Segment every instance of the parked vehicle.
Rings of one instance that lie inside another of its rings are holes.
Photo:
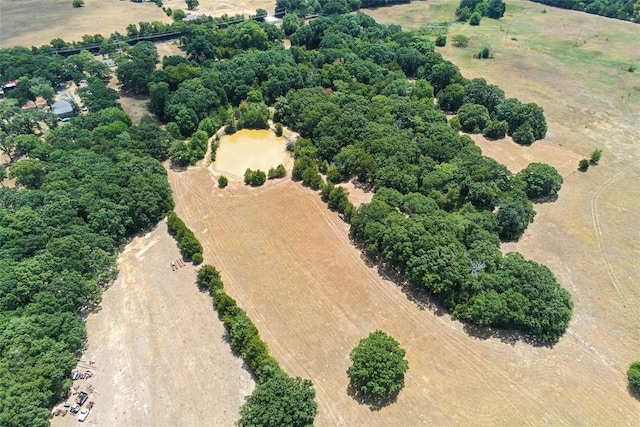
[[[89,409],[85,408],[83,408],[79,413],[77,419],[79,420],[77,421],[83,422],[85,421],[89,413]]]
[[[80,409],[80,405],[76,404],[70,408],[70,412],[73,414],[77,413]]]
[[[85,403],[88,398],[88,394],[85,392],[80,392],[78,395],[77,399],[76,397],[76,403],[80,405],[81,406]]]

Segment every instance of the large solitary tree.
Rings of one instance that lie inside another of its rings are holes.
[[[404,385],[404,376],[408,368],[408,361],[404,359],[406,351],[400,347],[396,340],[382,331],[377,330],[362,340],[352,351],[350,357],[353,363],[348,372],[353,386],[358,391],[369,397],[388,397],[401,390]]]

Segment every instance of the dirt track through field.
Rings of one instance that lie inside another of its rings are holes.
[[[462,325],[439,313],[409,300],[398,286],[380,277],[376,270],[368,266],[348,240],[348,226],[324,206],[318,195],[288,180],[267,187],[233,194],[216,188],[209,172],[200,167],[169,174],[178,213],[194,231],[205,247],[205,261],[219,267],[229,293],[248,311],[275,356],[290,374],[311,378],[316,385],[319,407],[318,426],[403,425],[633,425],[640,417],[639,405],[629,394],[620,367],[603,359],[578,336],[569,334],[554,348],[537,348],[521,342],[507,343],[495,338],[475,338],[464,331]],[[357,403],[347,392],[348,354],[360,339],[375,329],[382,329],[394,336],[406,350],[410,366],[405,387],[394,404],[375,411]]]

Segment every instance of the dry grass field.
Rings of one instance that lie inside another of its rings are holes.
[[[120,255],[118,263],[119,277],[104,294],[98,310],[87,317],[88,346],[77,369],[94,371],[93,378],[77,380],[74,385],[86,392],[91,384],[96,390],[89,397],[95,404],[86,421],[100,427],[178,426],[215,425],[230,426],[239,418],[238,411],[245,396],[253,390],[254,383],[250,375],[242,366],[242,360],[234,356],[224,338],[224,328],[212,306],[210,295],[200,292],[195,284],[195,269],[190,263],[174,272],[170,262],[180,257],[175,241],[167,232],[166,220],[150,233],[134,238]],[[79,425],[74,415],[52,418],[52,427],[69,427]]]
[[[126,25],[134,23],[159,21],[168,23],[172,20],[153,3],[133,3],[127,0],[85,0],[85,7],[73,9],[71,0],[0,0],[0,48],[15,46],[41,46],[56,38],[61,38],[66,41],[80,40],[83,35],[101,34],[107,36],[116,31],[125,34]],[[189,14],[199,14],[215,16],[242,14],[248,15],[255,14],[256,8],[262,8],[273,14],[276,0],[260,0],[256,1],[244,0],[201,0],[198,9],[194,11],[187,11],[185,0],[166,0],[163,5],[172,9],[182,9]]]
[[[376,269],[368,265],[348,239],[348,226],[325,207],[316,193],[288,180],[257,189],[217,189],[209,171],[201,166],[182,172],[170,172],[170,179],[177,205],[176,211],[194,231],[205,247],[205,261],[219,267],[228,291],[251,316],[273,353],[288,373],[313,379],[320,411],[316,421],[318,426],[496,425],[634,425],[640,415],[640,405],[629,394],[623,374],[608,350],[591,345],[576,333],[568,334],[553,349],[472,336],[457,322],[425,303],[415,303],[397,286],[379,275]],[[410,366],[404,387],[395,403],[378,410],[372,410],[353,399],[348,392],[349,353],[359,340],[375,329],[382,329],[394,336],[406,350]]]
[[[80,40],[83,35],[101,34],[107,36],[116,31],[125,34],[126,26],[131,23],[159,21],[164,22],[171,22],[165,13],[153,3],[133,3],[129,1],[111,0],[85,0],[85,6],[81,8],[73,8],[70,0],[0,0],[0,48],[15,46],[41,46],[49,43],[52,39],[59,38],[69,42]]]

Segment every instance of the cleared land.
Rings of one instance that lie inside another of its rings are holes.
[[[591,347],[570,334],[554,348],[538,348],[519,342],[512,344],[493,338],[474,338],[465,332],[463,325],[434,310],[410,300],[398,286],[380,277],[376,269],[368,266],[348,239],[348,226],[326,208],[315,193],[287,180],[268,187],[233,193],[217,189],[208,169],[197,167],[180,173],[170,172],[170,178],[177,204],[177,212],[194,231],[205,247],[205,261],[219,267],[229,293],[248,311],[275,356],[290,374],[311,378],[316,385],[319,407],[318,426],[344,425],[537,425],[633,425],[640,415],[640,406],[628,393],[623,375],[601,349]],[[394,404],[377,411],[356,402],[348,393],[348,354],[360,339],[375,329],[382,329],[394,336],[406,350],[410,366],[405,387]]]
[[[111,0],[98,1],[94,0],[85,0],[85,6],[80,8],[73,8],[70,0],[0,0],[0,48],[15,46],[40,46],[48,43],[55,38],[60,38],[68,42],[81,40],[83,35],[101,34],[107,36],[116,31],[122,34],[126,34],[126,26],[131,23],[160,21],[165,22],[171,22],[164,12],[153,3],[134,3],[129,1]]]
[[[49,43],[52,39],[60,38],[68,42],[80,40],[83,35],[101,34],[107,36],[116,31],[126,35],[126,25],[157,21],[168,23],[172,21],[162,10],[153,3],[134,3],[130,1],[112,0],[85,0],[85,7],[73,8],[70,0],[0,0],[0,48],[15,46],[40,46]],[[198,9],[194,11],[187,11],[184,0],[169,0],[163,2],[164,6],[173,9],[182,9],[189,14],[214,16],[242,14],[247,16],[254,14],[257,8],[262,8],[272,14],[275,6],[275,0],[228,0],[224,1],[210,0],[201,0]]]
[[[91,369],[95,375],[91,378],[74,382],[79,391],[88,391],[89,384],[96,388],[88,400],[96,402],[86,422],[101,426],[161,426],[232,425],[239,418],[238,411],[246,395],[252,391],[254,383],[249,374],[242,366],[242,360],[232,355],[229,346],[224,339],[224,327],[213,310],[210,295],[200,292],[195,284],[195,268],[189,263],[173,272],[170,263],[180,257],[174,239],[168,235],[165,220],[149,233],[132,240],[120,255],[118,263],[119,277],[104,294],[99,309],[87,317],[88,345],[78,369]],[[52,418],[52,427],[77,426],[76,416],[69,414],[64,417]]]

